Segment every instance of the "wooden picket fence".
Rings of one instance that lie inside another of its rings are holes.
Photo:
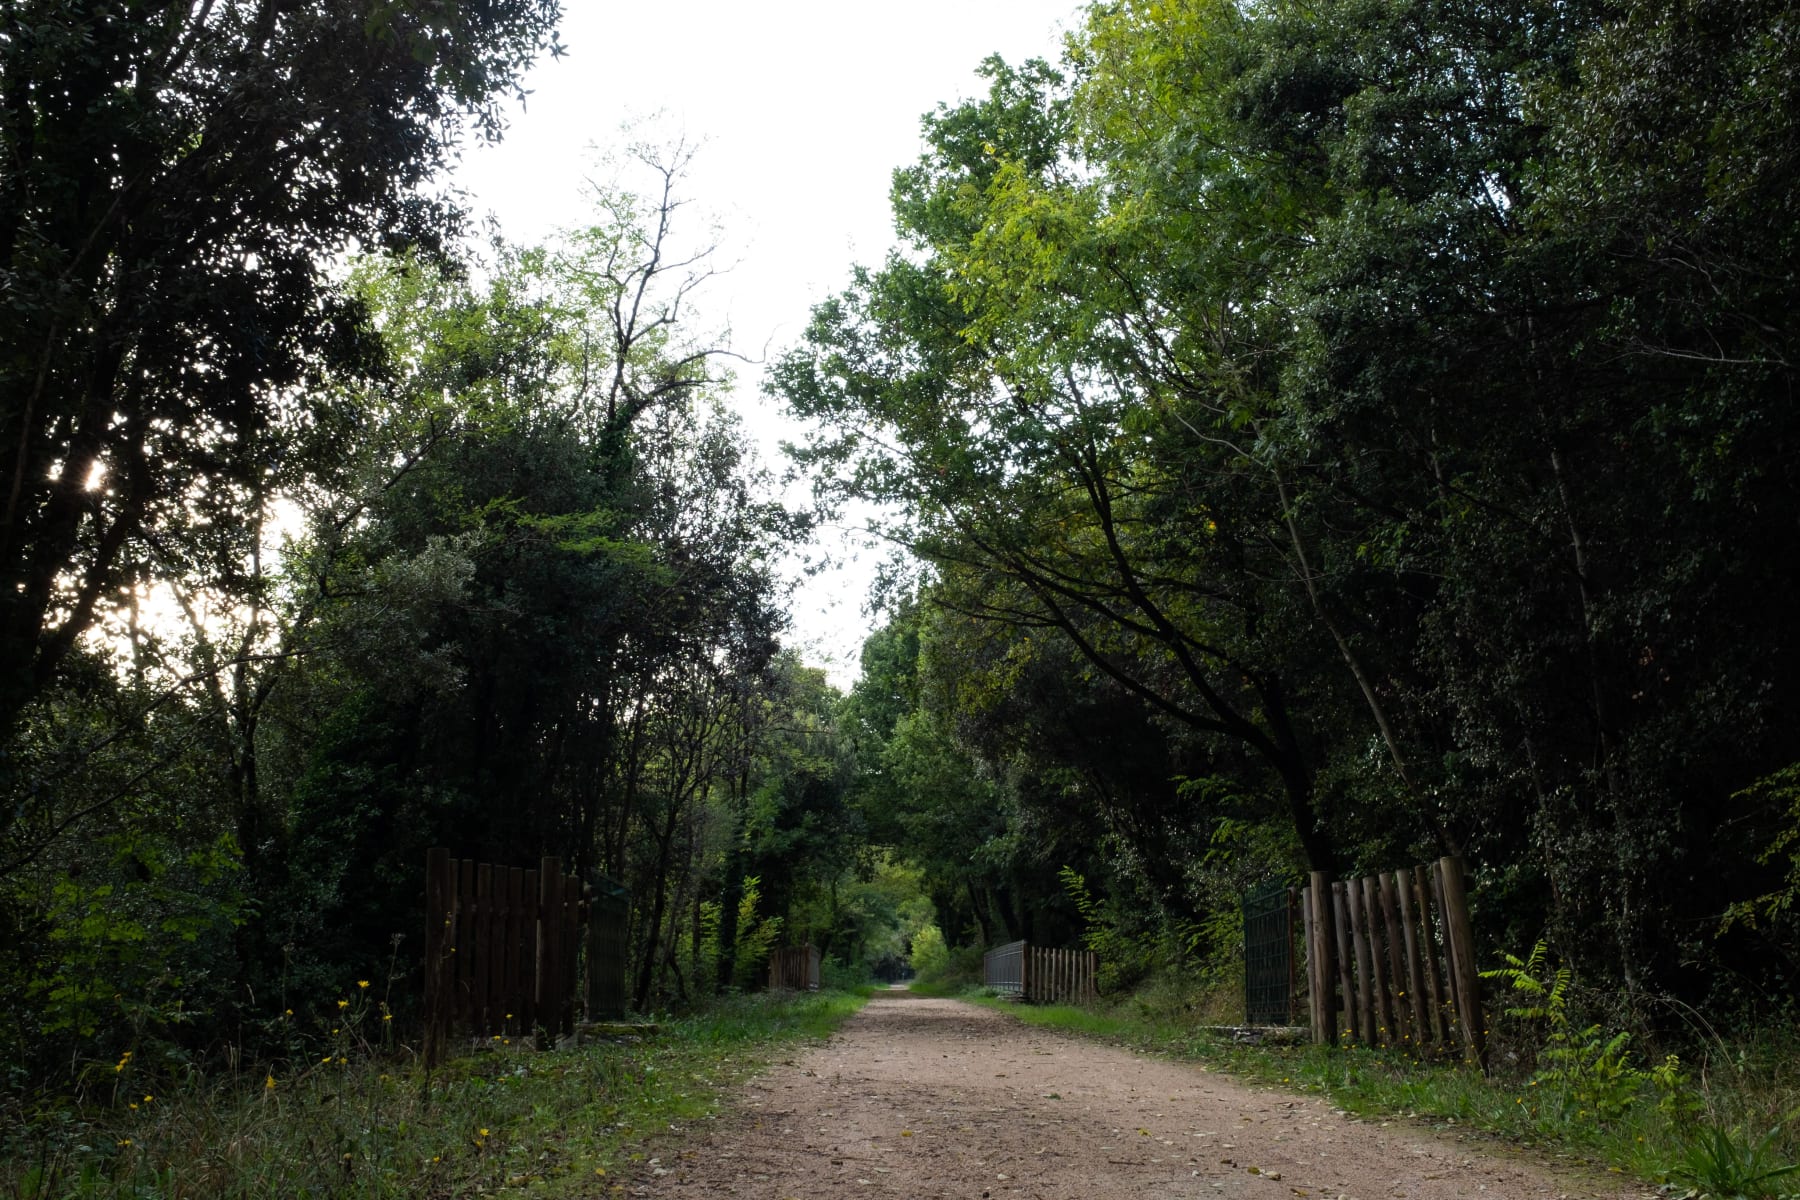
[[[984,954],[983,965],[984,984],[1028,1002],[1077,1004],[1090,1003],[1096,999],[1097,956],[1093,951],[1056,949],[1032,946],[1022,939],[993,949]]]
[[[1354,1043],[1409,1047],[1421,1052],[1457,1055],[1486,1067],[1486,1031],[1461,859],[1447,856],[1434,863],[1335,883],[1323,872],[1313,872],[1302,898],[1313,1041],[1322,1044]]]
[[[821,952],[809,942],[796,946],[779,948],[772,952],[769,962],[769,988],[802,991],[817,991],[821,985]]]
[[[425,1034],[424,1058],[428,1068],[436,1065],[455,1028],[483,1037],[524,1037],[542,1032],[551,1040],[574,1029],[578,947],[588,908],[579,880],[563,873],[559,857],[544,857],[537,871],[452,858],[445,848],[428,850],[426,882]]]

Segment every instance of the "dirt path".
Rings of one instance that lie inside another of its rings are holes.
[[[955,1197],[970,1200],[1092,1200],[1115,1197],[1355,1200],[1546,1200],[1646,1195],[1552,1173],[1530,1162],[1492,1157],[1429,1131],[1378,1126],[1341,1117],[1326,1101],[1253,1088],[1197,1067],[1136,1056],[1128,1051],[1042,1031],[977,1006],[892,992],[878,995],[831,1040],[756,1078],[735,1108],[646,1164],[631,1192],[661,1198],[736,1196],[764,1200],[814,1200],[821,1197]]]

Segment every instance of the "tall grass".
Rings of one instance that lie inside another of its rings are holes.
[[[429,1076],[409,1057],[339,1052],[283,1069],[197,1078],[158,1088],[120,1089],[116,1103],[13,1113],[0,1137],[0,1196],[17,1200],[168,1200],[446,1197],[482,1193],[540,1197],[601,1196],[623,1192],[617,1175],[646,1154],[646,1140],[712,1112],[722,1092],[797,1039],[824,1037],[864,1002],[865,995],[828,992],[809,995],[760,995],[729,998],[698,1014],[661,1023],[656,1032],[543,1053],[499,1039],[463,1053]]]

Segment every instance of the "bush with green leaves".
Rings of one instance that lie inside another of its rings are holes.
[[[1483,978],[1505,981],[1523,1002],[1505,1009],[1508,1016],[1543,1025],[1543,1043],[1538,1052],[1538,1070],[1530,1086],[1544,1088],[1536,1110],[1566,1122],[1591,1116],[1599,1124],[1617,1119],[1640,1098],[1646,1086],[1656,1082],[1672,1092],[1686,1081],[1678,1072],[1678,1061],[1666,1061],[1657,1072],[1648,1072],[1632,1064],[1629,1031],[1605,1031],[1599,1023],[1577,1027],[1569,1012],[1569,994],[1574,972],[1565,964],[1549,970],[1547,944],[1540,940],[1525,960],[1503,953],[1507,965],[1482,972]]]

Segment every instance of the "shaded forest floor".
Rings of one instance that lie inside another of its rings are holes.
[[[1357,1122],[1321,1099],[1238,1082],[1196,1065],[1167,1062],[1038,1029],[981,1006],[896,992],[880,994],[827,1043],[773,1068],[750,1084],[734,1107],[707,1130],[670,1143],[643,1165],[629,1190],[653,1197],[731,1195],[772,1200],[849,1195],[1049,1200],[1101,1197],[1362,1198],[1535,1200],[1648,1194],[1610,1181],[1569,1175],[1543,1163],[1426,1130]]]

